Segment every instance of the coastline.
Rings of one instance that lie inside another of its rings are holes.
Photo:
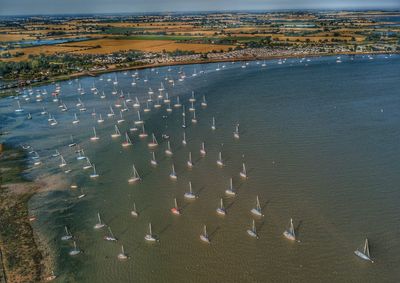
[[[50,248],[38,231],[34,230],[31,223],[34,219],[30,214],[28,204],[33,195],[40,191],[42,184],[25,179],[22,175],[25,165],[25,154],[20,150],[7,145],[2,145],[0,153],[0,170],[2,174],[1,178],[0,195],[0,224],[2,227],[0,234],[0,245],[1,259],[0,278],[0,282],[41,282],[45,280],[54,266],[54,258],[51,254]]]
[[[111,66],[111,67],[103,70],[87,71],[75,73],[67,75],[52,77],[46,80],[23,86],[26,87],[35,87],[82,77],[87,76],[95,77],[104,74],[123,71],[133,70],[137,70],[161,67],[184,65],[204,64],[215,63],[233,62],[252,61],[265,60],[284,59],[308,57],[339,56],[373,55],[396,54],[400,54],[400,51],[377,51],[373,52],[346,52],[324,53],[297,54],[289,55],[253,56],[246,56],[234,58],[222,58],[220,59],[212,58],[197,60],[176,61],[161,63],[145,64],[126,67]],[[19,87],[12,87],[14,88],[5,89],[0,92],[0,98],[11,96]]]

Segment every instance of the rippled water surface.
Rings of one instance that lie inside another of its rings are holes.
[[[280,64],[276,61],[266,61],[267,67],[250,61],[245,69],[241,63],[220,65],[220,72],[215,64],[168,67],[138,71],[139,80],[135,86],[131,86],[133,71],[108,74],[60,83],[61,91],[60,98],[69,109],[63,113],[51,97],[55,84],[24,91],[19,97],[25,114],[16,114],[17,100],[10,98],[0,100],[1,130],[11,132],[3,139],[18,144],[30,144],[40,155],[43,165],[28,170],[33,177],[50,173],[66,180],[65,190],[56,190],[34,196],[30,206],[39,219],[33,226],[47,235],[50,246],[56,251],[57,271],[60,282],[285,282],[291,281],[308,282],[334,281],[349,282],[394,282],[400,278],[399,216],[400,148],[400,56],[377,56],[372,59],[365,57],[343,57],[339,64],[334,57],[306,60],[292,59]],[[119,124],[122,138],[110,138],[118,119],[117,96],[111,94],[114,89],[134,99],[136,95],[142,104],[141,113],[148,134],[154,132],[160,144],[155,151],[158,167],[150,166],[151,155],[147,145],[151,138],[140,139],[137,133],[129,131],[137,117],[131,101],[127,103],[129,111],[123,113],[126,122]],[[164,85],[174,104],[178,95],[186,107],[187,145],[182,146],[182,108],[174,108],[170,114],[165,107],[143,113],[150,86],[156,99],[161,81]],[[68,146],[71,134],[96,167],[100,177],[94,181],[88,177],[91,172],[81,169],[85,162],[76,160],[75,150]],[[354,250],[362,247],[365,237],[369,237],[374,264],[362,261],[353,254]],[[68,256],[73,242],[63,242],[64,224],[69,227],[83,253],[75,257]],[[94,230],[98,211],[118,239],[117,243],[103,241],[108,229]],[[281,235],[293,217],[299,242],[290,242]],[[73,171],[67,175],[58,166],[61,160],[51,156],[57,148]],[[258,194],[265,217],[253,218],[250,211]],[[149,221],[160,242],[151,245],[144,240]],[[183,196],[190,180],[198,197],[195,201],[186,201]],[[142,178],[140,183],[128,184],[133,162]],[[189,99],[195,92],[197,124],[192,124]],[[48,124],[46,115],[40,115],[43,106],[57,119],[58,125],[53,127]],[[246,233],[254,218],[259,239],[250,238]],[[166,143],[161,134],[169,134],[173,157],[165,156]],[[227,213],[225,217],[218,216],[215,211],[222,196]],[[198,237],[206,224],[211,244],[202,243]],[[224,193],[232,176],[236,197],[227,197]],[[122,244],[130,258],[124,262],[116,260]],[[122,149],[123,136],[127,130],[134,144]],[[175,216],[170,212],[175,197],[183,215]],[[249,179],[240,179],[239,174],[243,160],[247,167]],[[36,90],[49,93],[42,102],[35,102]],[[189,170],[186,165],[189,151],[193,153],[194,168]],[[179,178],[174,182],[168,177],[173,163]],[[70,183],[77,183],[87,197],[76,199],[83,192],[69,188]],[[93,82],[100,93],[104,91],[107,97],[103,99],[91,92]],[[240,123],[240,140],[233,139],[234,125]],[[80,97],[88,111],[80,112],[75,105]],[[226,166],[221,168],[215,163],[220,150]],[[130,214],[135,200],[140,216],[134,219]],[[97,142],[90,142],[94,125],[100,138]],[[199,153],[201,142],[205,142],[207,154],[202,158]],[[92,110],[105,118],[104,124],[98,124]],[[107,118],[110,104],[114,109],[116,118]],[[210,130],[212,116],[216,119],[216,131]],[[200,105],[203,94],[208,102],[207,108]],[[178,80],[179,70],[187,75],[183,81]],[[75,112],[80,120],[78,125],[72,124]],[[77,89],[80,83],[86,94],[79,95]],[[33,118],[29,121],[24,117],[30,112]],[[174,86],[166,80],[166,76],[175,82]],[[112,85],[116,77],[119,85]]]

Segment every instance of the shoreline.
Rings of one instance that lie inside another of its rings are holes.
[[[22,175],[25,169],[26,159],[25,153],[21,150],[11,145],[6,145],[2,144],[0,155],[0,170],[2,174],[2,180],[0,188],[0,223],[2,227],[2,231],[0,231],[0,250],[1,254],[0,275],[0,282],[39,282],[46,281],[46,279],[55,265],[54,256],[51,251],[50,247],[46,244],[44,237],[40,232],[33,228],[32,223],[34,219],[30,213],[29,202],[33,196],[41,190],[42,184],[27,179]]]
[[[377,51],[373,52],[347,52],[325,53],[296,54],[288,55],[254,56],[248,56],[233,58],[211,59],[207,59],[183,61],[175,61],[171,62],[147,64],[125,67],[114,67],[103,70],[89,71],[80,72],[56,77],[52,77],[44,81],[23,86],[22,87],[36,87],[58,82],[65,81],[82,77],[89,76],[96,77],[100,75],[115,72],[134,70],[139,70],[153,68],[184,65],[205,64],[215,63],[232,62],[254,61],[263,60],[285,59],[309,57],[323,57],[344,56],[369,55],[400,54],[400,51]],[[21,87],[14,87],[2,90],[0,93],[0,98],[3,98],[14,95],[9,92],[14,92]],[[6,81],[13,81],[11,80],[3,80]]]

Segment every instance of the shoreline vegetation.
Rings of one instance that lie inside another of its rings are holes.
[[[0,181],[0,251],[1,255],[0,274],[0,283],[14,283],[37,282],[47,281],[46,279],[52,269],[53,261],[50,255],[51,253],[44,240],[38,232],[33,230],[31,223],[36,218],[29,213],[28,202],[34,194],[40,191],[42,184],[30,181],[23,177],[23,172],[25,168],[26,155],[22,150],[4,144],[0,144],[0,170],[1,174]]]
[[[316,53],[302,54],[284,55],[276,54],[278,55],[260,56],[246,56],[234,58],[222,58],[186,60],[179,60],[170,62],[141,64],[137,64],[129,66],[108,65],[106,69],[77,72],[65,75],[49,77],[47,79],[37,82],[30,83],[29,85],[25,85],[22,87],[32,87],[39,86],[82,77],[87,76],[95,77],[104,74],[123,71],[145,69],[172,66],[217,63],[239,62],[248,61],[256,61],[280,59],[300,58],[307,57],[339,56],[373,55],[400,54],[400,51],[369,51],[367,52],[347,52],[325,53]],[[0,91],[0,98],[14,95],[15,91],[22,86],[14,86]],[[4,82],[9,80],[2,79]]]

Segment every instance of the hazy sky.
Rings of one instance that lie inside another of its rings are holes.
[[[0,15],[39,14],[55,14],[78,13],[108,13],[131,12],[149,12],[172,11],[196,11],[219,10],[248,10],[291,9],[366,9],[370,8],[395,9],[400,9],[400,0],[295,0],[0,0]]]

